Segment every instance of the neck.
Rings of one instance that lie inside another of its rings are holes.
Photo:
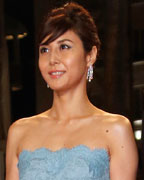
[[[94,111],[94,107],[90,102],[87,96],[86,89],[87,88],[82,88],[82,90],[81,90],[74,88],[75,89],[68,90],[64,92],[54,92],[54,99],[52,107],[50,111],[50,113],[55,119],[62,120],[71,119],[76,117],[87,116],[89,115]]]

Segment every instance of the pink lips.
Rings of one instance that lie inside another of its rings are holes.
[[[56,79],[61,77],[65,72],[66,71],[58,70],[54,70],[47,73],[49,74],[51,78]]]

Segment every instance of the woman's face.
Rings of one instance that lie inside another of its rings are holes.
[[[87,67],[87,63],[90,57],[90,56],[85,53],[82,42],[77,34],[72,31],[68,30],[68,31],[49,44],[47,45],[41,45],[39,51],[39,67],[42,75],[47,84],[54,90],[65,90],[74,87],[79,84],[82,83],[86,82]],[[45,38],[43,42],[45,42],[49,37],[49,36]]]

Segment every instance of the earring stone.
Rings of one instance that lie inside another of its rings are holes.
[[[47,83],[47,88],[49,88],[50,87]]]
[[[91,64],[88,69],[87,76],[88,81],[89,81],[90,83],[93,78],[93,66]]]

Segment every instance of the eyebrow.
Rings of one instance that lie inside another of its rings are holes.
[[[61,39],[63,40],[60,40],[59,39],[58,44],[62,43],[66,41],[73,43],[73,41],[69,39]],[[50,44],[45,42],[47,42],[47,41],[46,39],[46,41],[40,44],[39,46],[42,46]]]
[[[72,43],[73,43],[73,41],[69,39],[61,39],[63,40],[59,40],[58,43],[62,43],[63,42],[68,41]]]

